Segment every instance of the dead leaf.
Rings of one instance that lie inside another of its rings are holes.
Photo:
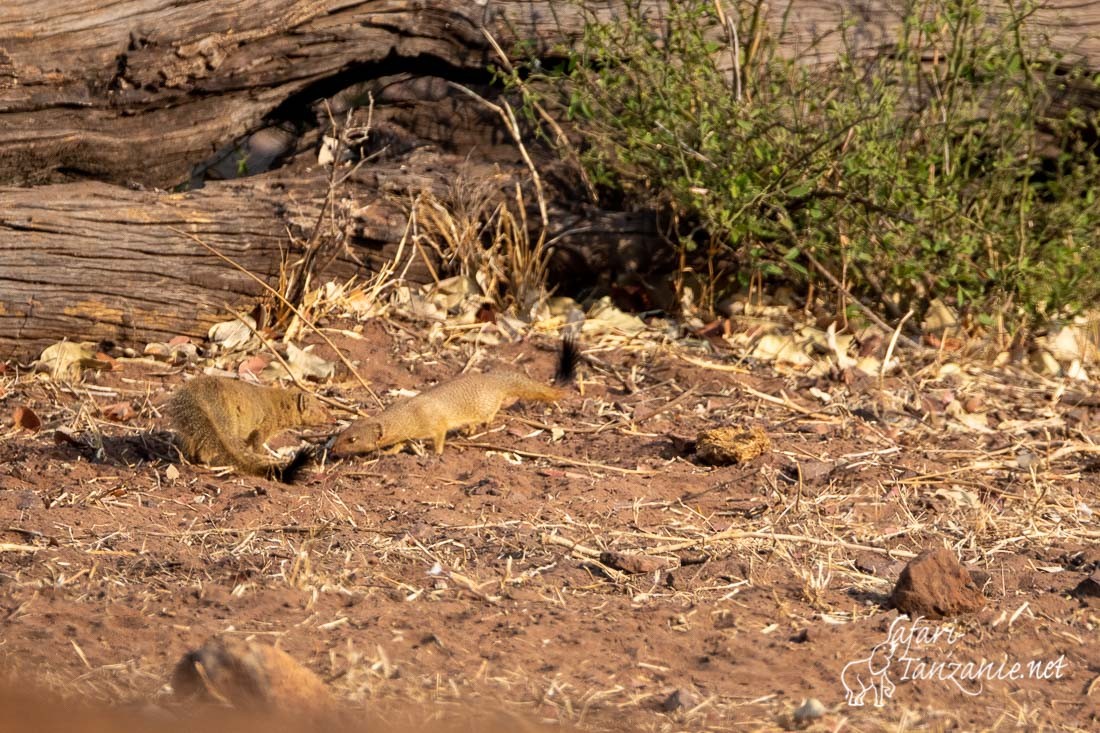
[[[209,340],[225,350],[231,350],[242,346],[252,340],[256,325],[255,320],[246,315],[241,318],[215,324],[209,329],[208,336]]]
[[[243,377],[249,376],[258,377],[270,363],[270,359],[260,355],[255,355],[242,361],[238,367],[238,374]]]
[[[1086,329],[1076,325],[1067,325],[1058,330],[1055,334],[1040,339],[1040,343],[1044,344],[1059,362],[1070,362],[1075,360],[1086,361],[1093,361],[1100,357],[1100,350],[1090,339]]]
[[[933,496],[945,500],[955,507],[972,509],[981,506],[981,500],[975,492],[965,488],[951,485],[953,486],[937,488],[933,493]]]
[[[929,305],[922,326],[922,331],[928,335],[944,333],[957,327],[959,320],[955,311],[939,299],[934,299]]]
[[[13,412],[13,424],[20,429],[30,432],[37,432],[41,427],[41,421],[34,411],[27,407],[20,405],[15,408]]]
[[[850,334],[846,334],[839,336],[836,332],[836,322],[831,322],[826,331],[826,335],[827,345],[834,355],[839,369],[844,370],[856,367],[858,360],[848,355],[848,351],[854,340]]]
[[[48,347],[43,351],[35,365],[35,370],[49,372],[54,379],[69,381],[79,380],[84,369],[96,369],[107,370],[111,369],[111,363],[96,358],[95,344],[63,341]]]
[[[477,281],[469,277],[459,275],[442,280],[433,286],[425,288],[428,297],[437,307],[452,313],[467,309],[462,307],[467,299],[479,301],[482,290]],[[472,310],[476,310],[480,303],[473,303]]]
[[[497,316],[496,312],[492,305],[488,303],[482,303],[479,307],[474,316],[475,322],[482,323],[495,323]]]
[[[165,476],[169,481],[174,481],[178,479],[180,475],[179,470],[173,465],[169,465],[165,471]]]
[[[638,316],[626,313],[614,306],[610,298],[606,295],[590,307],[587,320],[583,323],[582,330],[585,334],[599,335],[604,334],[624,334],[630,336],[638,335],[646,330],[646,324]]]
[[[944,412],[972,431],[986,434],[996,432],[989,428],[989,421],[988,416],[984,413],[967,413],[964,409],[962,405],[957,399],[946,405]]]
[[[765,334],[757,342],[752,352],[752,356],[763,361],[777,361],[796,366],[808,366],[813,363],[813,359],[803,351],[802,346],[797,343],[793,335]]]
[[[102,414],[107,419],[116,422],[126,422],[132,419],[136,414],[131,404],[127,402],[117,402],[102,408]]]
[[[285,361],[295,379],[299,380],[312,379],[319,381],[330,379],[335,375],[335,363],[326,360],[309,351],[288,343]],[[273,378],[286,378],[286,369],[280,362],[273,362],[263,371],[265,376]]]

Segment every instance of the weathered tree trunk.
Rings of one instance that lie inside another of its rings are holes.
[[[296,119],[310,103],[351,84],[397,73],[442,77],[467,82],[483,75],[492,55],[481,28],[491,32],[507,50],[520,40],[549,43],[578,37],[586,20],[576,4],[541,0],[420,0],[416,2],[321,0],[203,0],[182,4],[169,0],[130,0],[121,6],[98,0],[6,0],[0,10],[0,183],[39,183],[88,177],[121,184],[133,182],[166,187],[186,182],[193,168],[231,142],[278,119]],[[877,49],[889,44],[900,15],[901,0],[874,0],[856,5],[840,0],[794,3],[786,37],[794,52],[813,44],[816,59],[830,61],[839,49],[839,19],[855,16],[854,36],[864,48]],[[1053,46],[1080,56],[1092,68],[1100,67],[1100,36],[1090,32],[1100,26],[1100,0],[1051,0],[1029,22],[1048,35]],[[600,18],[612,17],[621,6],[613,1],[587,3]],[[781,18],[787,3],[769,5],[770,17]],[[445,126],[434,132],[444,140]]]
[[[421,0],[417,2],[322,0],[202,0],[183,4],[168,0],[131,0],[120,6],[99,0],[6,0],[0,14],[0,183],[40,183],[84,177],[124,184],[134,181],[166,188],[187,181],[192,168],[241,135],[266,125],[265,118],[296,118],[311,102],[360,81],[401,72],[450,76],[462,81],[485,76],[489,46],[480,29],[489,28],[508,49],[518,39],[554,36],[579,33],[584,21],[573,4],[523,0],[480,3],[463,0]]]
[[[271,282],[288,245],[287,226],[301,233],[328,193],[324,175],[316,170],[316,147],[328,113],[320,101],[337,95],[333,111],[339,117],[369,92],[375,103],[372,151],[385,153],[350,183],[349,250],[336,266],[342,275],[384,257],[403,230],[399,201],[424,187],[444,189],[467,158],[515,172],[524,168],[495,116],[448,84],[455,81],[490,96],[488,31],[508,50],[521,40],[545,47],[580,36],[586,16],[576,5],[548,0],[420,0],[402,3],[391,0],[126,0],[110,4],[102,0],[3,0],[0,4],[0,185],[39,186],[33,189],[0,189],[0,359],[33,355],[43,344],[63,338],[137,343],[178,334],[198,335],[230,305],[257,294],[260,287],[184,234],[191,233]],[[900,0],[875,0],[855,6],[841,0],[794,3],[787,24],[792,54],[814,45],[815,59],[828,62],[838,52],[840,18],[856,15],[856,39],[866,50],[888,46],[899,17]],[[281,171],[183,194],[127,188],[134,185],[167,189],[189,182],[210,163],[227,156],[232,170],[238,143],[257,130],[280,129],[298,143],[269,156]],[[1053,46],[1074,53],[1092,68],[1100,67],[1100,40],[1088,32],[1100,22],[1100,2],[1055,0],[1030,20],[1048,33]],[[602,241],[589,224],[607,219],[595,211],[589,223],[559,218],[554,230],[588,230],[589,241],[561,239],[566,255]],[[636,223],[623,246],[632,252],[653,235],[650,223]],[[587,3],[590,12],[606,20],[622,10],[622,0]],[[781,18],[788,5],[779,1],[767,10],[771,19]],[[613,263],[617,254],[604,250],[595,259]],[[357,94],[338,93],[358,84]]]
[[[289,251],[285,191],[269,186],[227,184],[186,195],[131,190],[98,182],[0,190],[1,229],[6,243],[0,246],[0,281],[3,297],[0,307],[0,354],[30,355],[62,337],[82,341],[108,340],[123,343],[165,340],[181,334],[198,335],[246,299],[262,294],[262,286],[200,244],[197,240],[268,281],[276,282],[285,257],[292,261],[298,253]],[[344,260],[333,268],[347,276],[353,268]]]

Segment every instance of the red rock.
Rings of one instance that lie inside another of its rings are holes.
[[[951,617],[980,610],[985,604],[985,599],[969,573],[960,564],[952,551],[942,548],[922,552],[902,570],[890,599],[896,608],[912,618],[922,617],[932,619]]]
[[[225,704],[244,710],[272,712],[295,715],[310,715],[325,714],[333,710],[334,699],[322,680],[283,651],[271,646],[230,637],[209,639],[203,646],[184,655],[173,672],[172,685],[174,696],[183,703],[192,701]]]

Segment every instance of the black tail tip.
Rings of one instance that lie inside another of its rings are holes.
[[[576,375],[577,368],[580,358],[580,351],[577,337],[573,334],[567,333],[563,335],[559,361],[554,381],[559,384],[565,384],[573,381]]]
[[[307,446],[300,449],[288,463],[276,470],[274,478],[283,483],[290,484],[295,482],[304,468],[315,460],[318,452],[314,446]]]

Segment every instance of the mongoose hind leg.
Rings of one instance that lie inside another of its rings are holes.
[[[438,455],[443,453],[446,435],[446,429],[441,432],[437,432],[433,439],[434,452]]]

